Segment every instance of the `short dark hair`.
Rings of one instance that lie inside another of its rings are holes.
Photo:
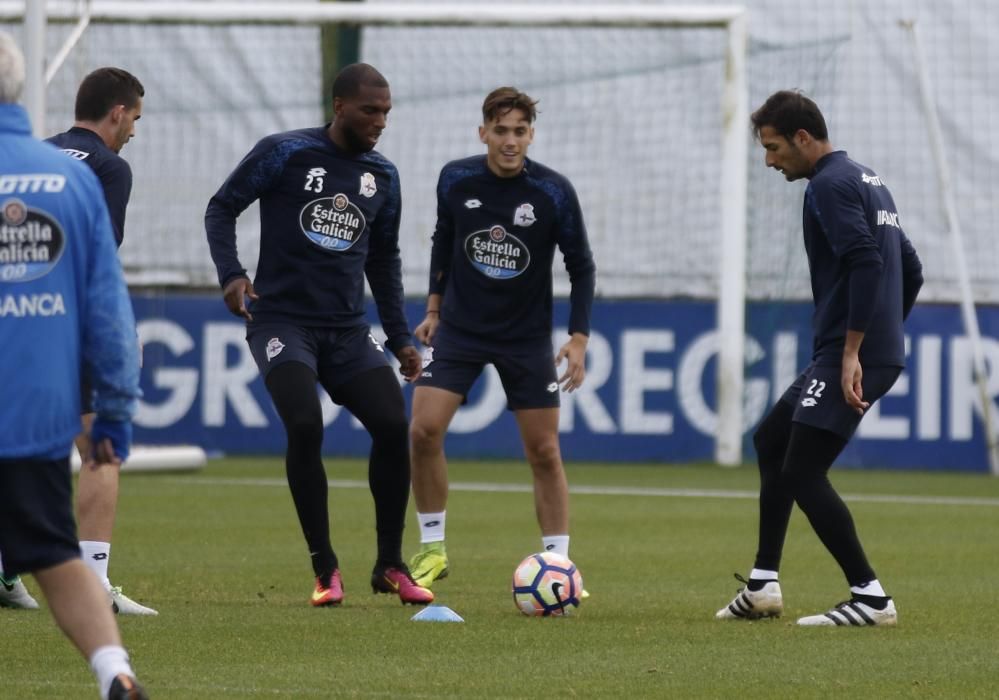
[[[121,104],[130,109],[136,106],[144,94],[144,88],[140,81],[127,71],[113,67],[105,67],[95,70],[85,77],[78,89],[75,106],[75,117],[77,121],[100,121],[117,105]]]
[[[774,93],[751,116],[754,135],[758,138],[762,128],[766,126],[772,127],[779,135],[789,139],[799,130],[803,129],[816,139],[822,141],[828,140],[828,130],[823,116],[815,102],[798,91],[790,90],[783,90]]]
[[[345,66],[336,76],[332,85],[332,98],[349,98],[354,97],[359,93],[362,86],[389,88],[388,80],[376,69],[367,63],[355,63]]]
[[[537,114],[536,107],[538,102],[526,94],[513,87],[501,87],[494,90],[486,97],[482,106],[483,122],[487,123],[503,116],[515,109],[523,111],[530,124],[534,122]]]

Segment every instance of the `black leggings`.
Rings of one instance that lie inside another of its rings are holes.
[[[386,366],[368,370],[341,384],[334,385],[331,377],[318,377],[306,364],[288,361],[269,372],[265,383],[287,433],[286,474],[298,516],[312,559],[315,576],[328,576],[339,564],[330,542],[328,504],[328,483],[321,456],[323,433],[321,406],[316,388],[317,379],[334,401],[342,405],[362,423],[372,437],[368,474],[370,490],[374,499],[378,547],[377,566],[397,565],[402,563],[401,545],[410,485],[410,467],[408,445],[408,424],[403,396],[392,369]]]
[[[834,433],[792,421],[794,406],[784,401],[778,401],[761,423],[754,435],[761,481],[760,498],[759,546],[754,568],[778,571],[793,503],[797,503],[808,519],[813,529],[840,566],[851,586],[860,585],[876,578],[858,538],[851,514],[828,479],[828,471],[848,441]]]

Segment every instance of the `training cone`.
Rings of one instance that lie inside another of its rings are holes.
[[[425,608],[411,618],[412,621],[441,622],[465,622],[462,617],[448,607],[440,605],[432,605]]]

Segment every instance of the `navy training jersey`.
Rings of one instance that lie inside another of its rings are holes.
[[[537,162],[526,160],[524,170],[513,178],[502,178],[489,171],[485,154],[452,162],[442,169],[437,187],[438,219],[433,238],[429,290],[431,294],[442,294],[441,322],[494,343],[551,343],[553,298],[552,269],[555,247],[561,250],[571,283],[569,333],[590,334],[590,316],[595,284],[595,269],[576,193],[567,178]]]
[[[247,274],[236,253],[235,219],[255,200],[260,200],[260,249],[254,289],[260,298],[248,306],[255,322],[283,322],[314,327],[352,327],[365,323],[364,280],[367,275],[390,351],[412,343],[404,310],[398,235],[401,206],[399,174],[392,163],[375,151],[355,155],[339,149],[328,137],[327,126],[303,129],[271,135],[261,140],[234,170],[209,203],[205,217],[206,233],[221,287]]]
[[[803,229],[815,306],[813,318],[814,345],[812,359],[819,365],[841,365],[847,329],[866,333],[860,349],[860,360],[863,365],[905,367],[905,355],[902,323],[911,309],[922,282],[922,267],[915,250],[902,228],[893,198],[880,177],[868,168],[850,159],[844,151],[835,151],[820,158],[805,190],[803,212]]]
[[[47,141],[75,159],[85,162],[97,175],[102,187],[109,212],[116,241],[119,248],[123,241],[125,217],[132,186],[132,172],[127,162],[105,144],[102,138],[96,133],[88,129],[74,126],[67,131],[51,137]]]

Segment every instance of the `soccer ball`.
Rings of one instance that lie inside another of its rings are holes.
[[[519,611],[528,616],[558,616],[567,615],[580,604],[580,596],[583,589],[582,577],[576,566],[567,558],[553,552],[541,552],[527,557],[516,568],[513,576],[512,589],[514,602]]]

